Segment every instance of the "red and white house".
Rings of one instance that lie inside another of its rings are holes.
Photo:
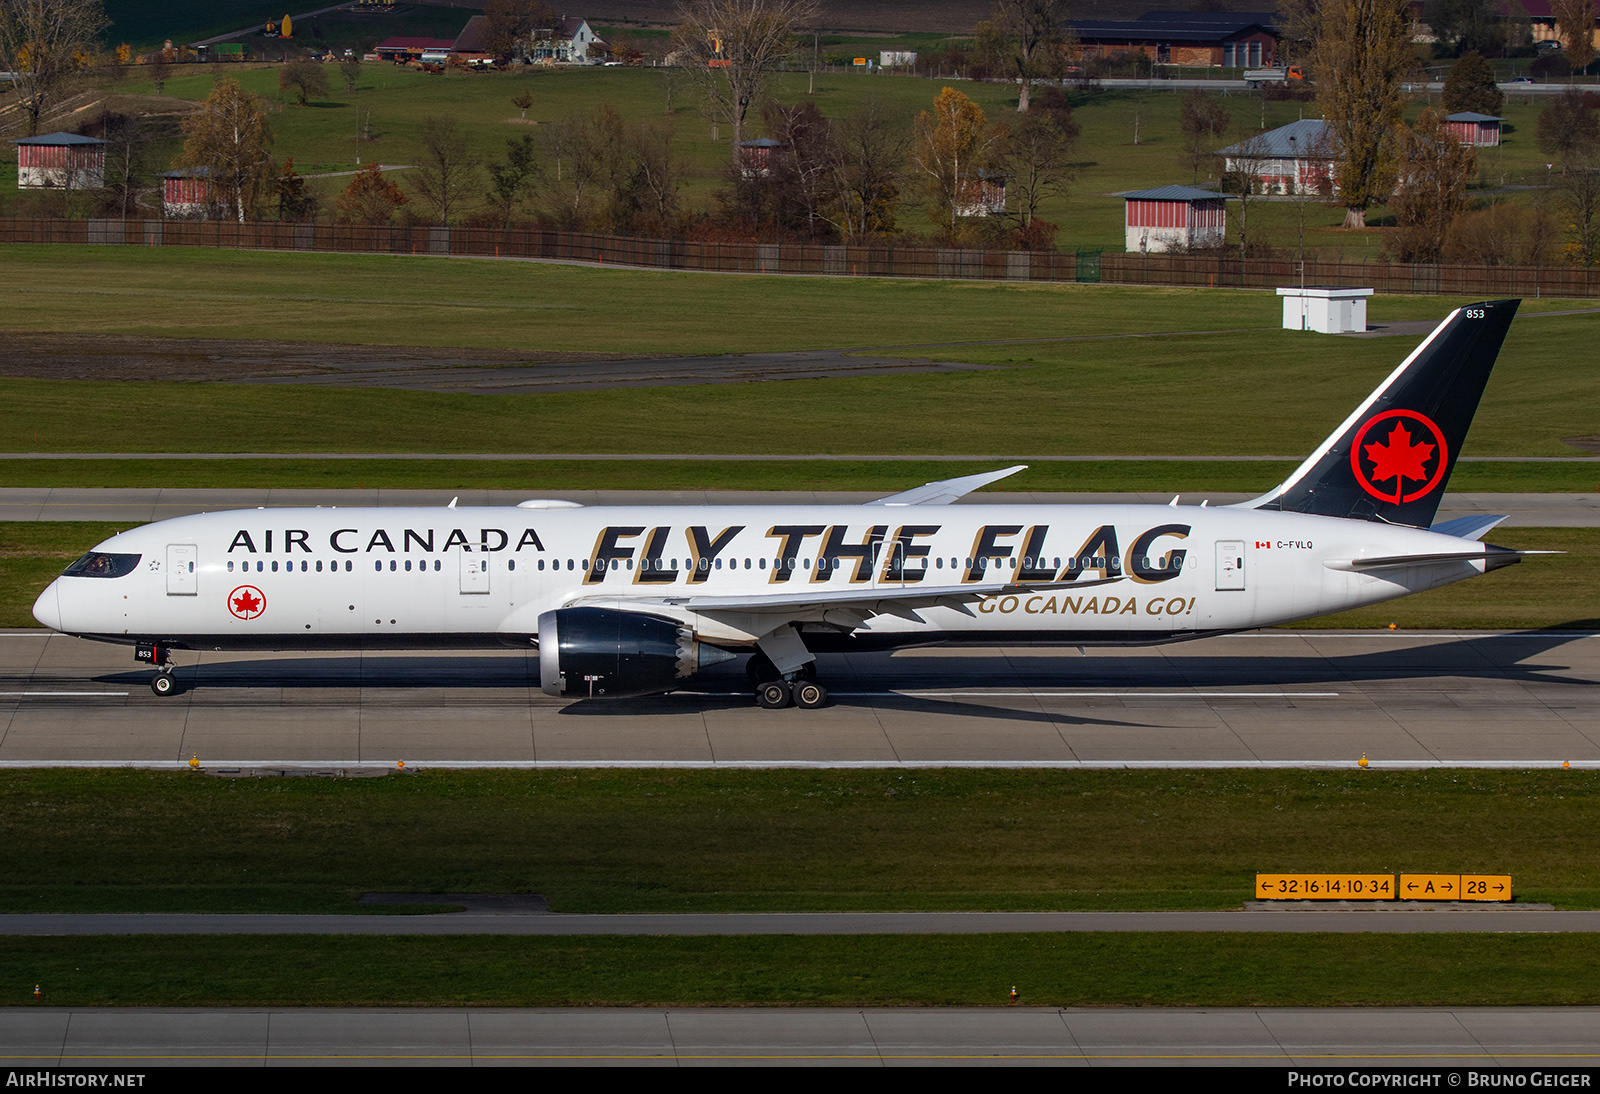
[[[209,168],[203,166],[178,169],[163,173],[163,210],[165,216],[173,218],[186,218],[203,217],[211,213],[214,207],[213,191],[209,177]]]
[[[1123,193],[1126,204],[1126,251],[1139,253],[1179,251],[1191,248],[1220,246],[1224,242],[1226,220],[1223,196],[1215,193],[1179,184],[1148,190]]]
[[[1332,181],[1333,166],[1338,157],[1338,144],[1330,128],[1321,119],[1303,119],[1218,150],[1217,155],[1224,158],[1225,171],[1245,173],[1253,179],[1255,192],[1266,194],[1330,194],[1337,190]]]
[[[1501,124],[1504,118],[1468,111],[1448,115],[1445,120],[1447,132],[1463,145],[1478,147],[1497,147],[1501,140]]]
[[[105,142],[99,139],[59,132],[40,136],[13,140],[18,147],[18,188],[99,189],[104,187]]]

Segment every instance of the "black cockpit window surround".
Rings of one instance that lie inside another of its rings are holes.
[[[138,554],[125,553],[89,552],[73,563],[64,570],[62,576],[101,578],[119,578],[132,572],[138,565],[142,556]]]

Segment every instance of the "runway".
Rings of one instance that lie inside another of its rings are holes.
[[[1079,654],[1076,649],[909,650],[886,654],[823,655],[818,668],[834,699],[823,711],[756,709],[737,660],[704,674],[695,690],[642,700],[574,702],[549,698],[538,689],[536,657],[523,653],[177,654],[181,694],[157,699],[128,649],[35,632],[0,632],[0,766],[66,764],[177,766],[195,756],[208,768],[373,766],[624,766],[741,767],[804,766],[1350,766],[1365,754],[1375,767],[1600,765],[1600,636],[1567,632],[1461,633],[1265,631],[1166,646]]]
[[[285,1066],[312,1064],[393,1065],[699,1065],[740,1064],[885,1066],[941,1064],[1041,1064],[1081,1066],[1225,1064],[1282,1067],[1398,1068],[1501,1067],[1588,1068],[1600,1061],[1600,1012],[1592,1008],[1033,1008],[632,1008],[182,1009],[0,1008],[0,1065],[11,1067],[88,1066],[142,1070],[182,1065]],[[1447,1086],[1442,1075],[1427,1085]]]

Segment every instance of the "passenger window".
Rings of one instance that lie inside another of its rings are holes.
[[[375,571],[382,571],[382,564],[381,560],[375,560]]]
[[[234,570],[234,562],[230,560],[226,565],[227,572],[232,573]]]
[[[764,557],[757,560],[759,569],[764,571],[766,569],[767,565],[766,559]]]
[[[515,559],[508,560],[507,571],[514,571],[515,567]]]
[[[353,568],[353,564],[351,560],[346,560],[344,568],[346,572],[351,572]]]
[[[279,568],[279,563],[275,560],[271,564],[271,572],[277,573]]]

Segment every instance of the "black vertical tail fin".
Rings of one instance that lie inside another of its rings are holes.
[[[1502,300],[1468,305],[1453,312],[1290,477],[1273,490],[1243,506],[1426,527],[1431,524],[1493,366],[1520,301]]]

